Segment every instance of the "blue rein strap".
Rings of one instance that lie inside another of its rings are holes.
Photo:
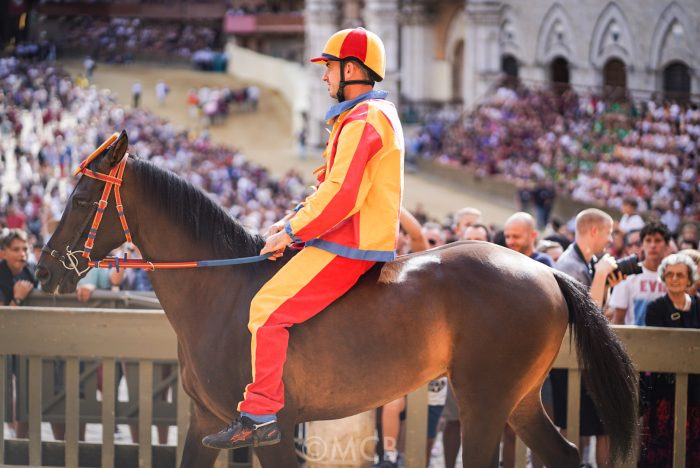
[[[235,265],[248,264],[253,263],[260,262],[267,259],[272,256],[272,253],[267,253],[267,254],[255,256],[238,258],[229,259],[211,260],[207,260],[197,261],[197,267],[213,267]]]

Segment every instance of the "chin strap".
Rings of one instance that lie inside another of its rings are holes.
[[[344,73],[344,66],[347,62],[347,60],[340,60],[340,78],[339,87],[336,96],[339,103],[345,101],[345,95],[344,90],[347,85],[358,84],[364,84],[372,86],[374,85],[374,82],[369,80],[345,80]]]

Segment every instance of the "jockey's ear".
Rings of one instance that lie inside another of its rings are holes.
[[[107,150],[99,164],[99,165],[103,172],[107,172],[116,165],[120,163],[126,153],[128,146],[128,137],[126,131],[122,130],[117,139]]]

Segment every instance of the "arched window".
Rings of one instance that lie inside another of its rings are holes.
[[[623,99],[626,94],[627,85],[626,66],[624,62],[617,58],[610,58],[605,64],[603,70],[603,77],[604,95],[609,98],[614,99]]]
[[[550,63],[550,81],[554,89],[560,91],[568,88],[570,83],[570,69],[568,60],[562,57],[557,57]]]
[[[519,72],[519,67],[517,59],[513,55],[509,54],[504,54],[501,58],[501,70],[508,78],[512,78],[517,79]]]
[[[452,98],[455,100],[461,100],[463,96],[462,92],[464,59],[464,41],[460,39],[455,46],[452,59]]]
[[[669,64],[664,68],[663,75],[663,89],[665,98],[678,101],[688,101],[690,97],[691,88],[690,69],[684,62],[674,62]]]

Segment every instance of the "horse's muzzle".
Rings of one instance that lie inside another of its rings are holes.
[[[37,279],[42,285],[49,282],[51,277],[51,273],[46,267],[42,266],[38,266],[35,275]]]
[[[43,291],[51,294],[60,293],[71,293],[75,291],[79,278],[71,272],[63,267],[58,261],[43,253],[37,265],[35,275],[40,284]]]

